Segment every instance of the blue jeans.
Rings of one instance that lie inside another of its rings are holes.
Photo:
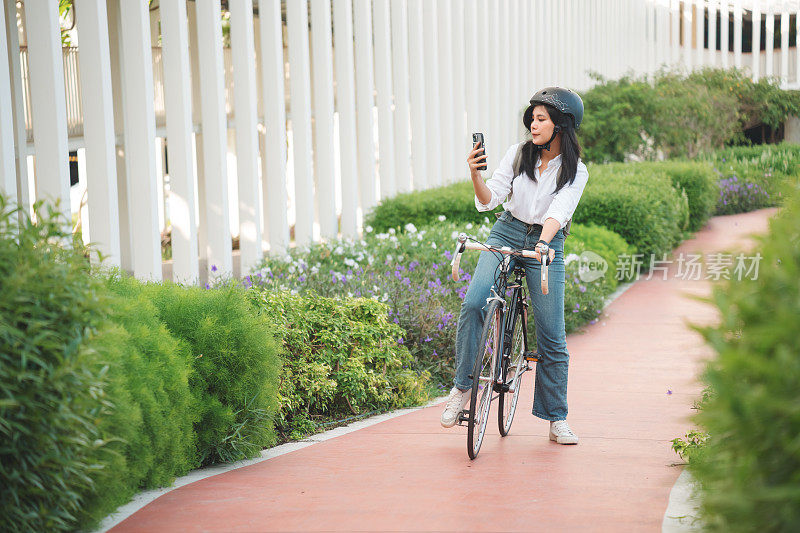
[[[541,291],[541,264],[537,259],[517,257],[511,258],[510,272],[517,261],[522,261],[525,269],[529,294],[536,331],[537,351],[541,359],[536,365],[534,400],[532,415],[551,421],[565,420],[567,415],[567,385],[569,354],[567,350],[564,313],[565,268],[563,251],[564,241],[563,229],[559,229],[549,245],[555,250],[554,261],[548,266],[549,282],[549,294],[543,295]],[[472,380],[468,377],[472,372],[485,317],[486,300],[490,295],[499,261],[492,252],[484,251],[481,255],[461,307],[456,336],[456,373],[454,379],[454,385],[463,390],[471,388]],[[529,225],[513,217],[510,212],[504,211],[493,227],[486,242],[493,245],[533,250],[541,234],[542,227],[538,225]]]

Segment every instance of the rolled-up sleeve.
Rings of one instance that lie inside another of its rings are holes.
[[[577,168],[575,179],[572,184],[564,186],[554,197],[546,213],[545,218],[554,218],[560,223],[561,227],[571,218],[576,209],[586,185],[588,181],[588,171],[584,163],[579,161]]]
[[[475,203],[476,209],[480,212],[492,210],[505,201],[511,189],[511,184],[513,176],[513,161],[517,151],[518,143],[509,148],[500,162],[498,167],[493,173],[491,178],[485,182],[492,195],[491,199],[488,204],[482,204],[475,194]]]

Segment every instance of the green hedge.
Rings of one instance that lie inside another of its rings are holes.
[[[171,484],[175,477],[185,474],[196,465],[196,437],[193,426],[196,421],[197,404],[188,384],[191,354],[187,345],[170,334],[158,318],[156,309],[143,293],[124,298],[110,294],[109,323],[92,342],[92,346],[102,357],[103,362],[108,365],[107,414],[98,425],[101,438],[108,442],[96,459],[97,463],[106,465],[96,473],[94,489],[88,494],[83,505],[82,523],[94,524],[126,502],[141,488],[155,488]],[[106,291],[114,291],[121,284],[137,282],[116,277],[105,278]]]
[[[800,527],[800,420],[797,386],[800,381],[800,340],[797,335],[797,322],[800,315],[800,188],[795,186],[782,211],[770,221],[769,234],[757,238],[757,249],[762,256],[755,282],[748,276],[741,280],[724,281],[715,287],[710,301],[720,310],[721,320],[717,326],[695,326],[718,354],[707,365],[702,377],[713,392],[704,400],[702,410],[694,419],[711,435],[703,448],[691,456],[690,468],[701,486],[702,518],[710,531],[797,531]]]
[[[634,166],[618,164],[594,165],[590,168],[590,178],[573,218],[582,223],[593,223],[612,230],[621,236],[639,253],[644,254],[645,263],[649,264],[650,254],[656,254],[656,259],[660,259],[662,254],[670,252],[683,238],[683,232],[688,226],[689,219],[688,198],[684,192],[676,190],[668,176],[663,172],[638,172]]]
[[[280,364],[280,344],[275,338],[274,328],[268,320],[254,311],[247,301],[247,290],[232,283],[223,283],[211,290],[166,282],[143,284],[131,278],[120,277],[111,285],[115,293],[128,298],[144,297],[153,303],[159,318],[173,336],[186,343],[191,353],[189,385],[197,400],[196,427],[199,465],[251,458],[276,440],[271,421],[278,409],[277,392]]]
[[[314,295],[302,296],[255,287],[249,294],[252,304],[267,318],[275,323],[287,355],[280,374],[280,408],[275,425],[284,439],[300,438],[315,431],[318,423],[326,419],[335,420],[377,409],[387,409],[417,405],[428,399],[427,386],[429,374],[411,370],[412,360],[407,348],[396,341],[405,334],[400,327],[388,320],[386,304],[364,298],[332,299]]]
[[[72,530],[83,505],[84,495],[93,489],[94,459],[106,443],[101,439],[95,421],[102,419],[108,376],[97,351],[90,348],[92,339],[103,325],[108,307],[103,298],[101,283],[88,275],[89,266],[78,247],[59,247],[59,243],[69,243],[68,222],[52,210],[36,205],[36,226],[27,217],[17,226],[17,213],[0,195],[0,515],[3,529],[29,531]]]
[[[686,192],[689,212],[689,222],[687,230],[693,232],[702,228],[710,217],[714,215],[718,195],[717,178],[713,165],[707,162],[689,161],[670,161],[666,162],[652,162],[630,163],[632,169],[643,174],[656,173],[663,173],[670,178],[673,186],[678,190],[682,189]]]
[[[684,231],[694,231],[702,227],[713,211],[717,195],[713,167],[703,162],[667,161],[655,163],[589,165],[589,181],[573,218],[573,229],[577,223],[605,226],[619,234],[640,253],[646,254],[667,252],[683,239]],[[402,229],[409,223],[422,227],[439,223],[439,217],[458,223],[480,224],[488,217],[491,224],[496,220],[491,213],[476,211],[474,204],[474,192],[470,181],[443,187],[403,194],[384,200],[368,216],[365,223],[377,232],[384,232],[391,228]],[[501,205],[494,211],[502,211]]]
[[[411,223],[418,227],[430,226],[440,221],[439,217],[444,215],[448,221],[479,224],[487,217],[493,222],[497,219],[489,212],[478,212],[474,204],[474,193],[472,182],[468,180],[447,186],[401,194],[383,201],[365,216],[364,227],[371,226],[377,234],[392,228],[400,229]],[[503,212],[502,206],[498,206],[493,212]]]
[[[579,255],[586,250],[596,253],[605,259],[608,265],[608,270],[604,278],[608,286],[605,292],[607,294],[614,291],[620,281],[631,281],[636,273],[629,272],[622,268],[622,262],[625,256],[630,256],[636,251],[620,235],[604,227],[591,224],[573,224],[571,236],[565,241],[565,253]]]

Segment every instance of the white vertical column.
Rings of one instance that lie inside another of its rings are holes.
[[[359,182],[361,212],[363,217],[376,205],[377,195],[375,180],[376,163],[374,149],[374,104],[373,93],[374,89],[373,66],[371,0],[354,0],[354,31],[356,74],[356,95],[358,150]]]
[[[134,275],[141,279],[161,280],[162,275],[156,175],[156,166],[154,146],[155,135],[154,94],[149,12],[147,4],[136,2],[120,2],[121,34],[122,78],[124,86],[123,99],[125,118],[124,127],[128,200],[131,229],[133,269]]]
[[[766,12],[765,51],[766,60],[765,65],[765,73],[767,77],[773,76],[774,72],[774,12],[772,3],[768,3]]]
[[[214,266],[223,273],[232,273],[232,254],[228,196],[227,153],[227,132],[224,85],[224,76],[220,6],[220,0],[196,0],[199,68],[202,132],[202,149],[205,201],[205,205],[201,205],[200,209],[205,211],[205,217],[207,241],[207,267],[209,273]]]
[[[741,0],[734,0],[734,64],[737,69],[742,69],[742,64],[742,7]]]
[[[500,34],[499,47],[500,83],[500,97],[498,109],[500,116],[500,134],[498,138],[500,144],[496,146],[498,155],[503,154],[511,143],[513,106],[510,89],[511,73],[510,55],[511,53],[509,0],[501,0],[498,4]],[[566,66],[563,62],[559,62],[560,65]]]
[[[357,141],[353,47],[353,17],[351,0],[334,0],[334,46],[336,69],[336,99],[339,116],[342,209],[341,218],[341,231],[343,236],[355,238],[357,234],[357,213],[359,190],[358,184]]]
[[[452,14],[453,70],[453,96],[452,101],[455,113],[452,119],[455,146],[451,158],[453,162],[451,167],[456,181],[462,181],[470,175],[465,159],[471,145],[471,137],[468,133],[466,119],[467,107],[465,98],[467,81],[465,74],[466,49],[464,27],[465,10],[463,5],[453,3],[451,8]]]
[[[170,185],[169,203],[174,281],[193,283],[199,279],[197,227],[195,212],[196,193],[193,172],[192,135],[191,82],[188,44],[189,40],[186,2],[182,1],[166,2],[160,6],[162,47],[162,54],[164,69],[164,89]]]
[[[683,11],[682,16],[683,20],[682,35],[682,44],[683,42],[682,53],[683,61],[688,71],[691,72],[693,68],[692,61],[693,52],[692,45],[692,6],[688,1],[683,3]]]
[[[487,35],[489,36],[487,45],[489,50],[488,61],[489,91],[486,99],[490,120],[488,131],[484,133],[487,158],[486,157],[487,172],[492,172],[503,155],[498,153],[503,148],[501,114],[502,105],[501,96],[502,75],[500,57],[500,44],[498,39],[493,37],[500,35],[499,12],[499,2],[490,0],[488,4],[488,22]],[[550,49],[550,39],[544,39],[544,49]],[[555,62],[546,62],[550,64]]]
[[[259,59],[261,63],[263,100],[265,120],[265,132],[261,157],[263,186],[264,226],[269,234],[270,254],[284,253],[289,247],[289,237],[286,174],[287,154],[286,143],[287,139],[285,107],[283,38],[282,33],[281,6],[280,0],[258,0],[260,31],[260,47]],[[346,204],[343,195],[343,209]]]
[[[704,27],[705,23],[704,0],[695,0],[695,18],[696,22],[695,29],[696,51],[695,58],[695,64],[700,68],[702,68],[704,64],[705,51],[704,44],[705,29]]]
[[[491,8],[488,0],[477,0],[476,12],[475,33],[472,38],[477,48],[475,78],[476,99],[479,101],[477,122],[474,131],[484,133],[485,138],[491,132],[492,122],[491,110],[494,103],[490,101],[492,80],[491,81],[492,66],[490,62],[491,39],[489,29],[489,12]],[[490,154],[487,147],[487,155]]]
[[[263,254],[261,225],[262,221],[259,192],[258,156],[259,152],[254,30],[253,21],[253,0],[230,0],[231,28],[230,35],[233,64],[237,174],[238,180],[238,193],[240,248],[240,271],[243,276],[251,271],[261,259]]]
[[[429,0],[423,0],[423,25],[425,60],[426,143],[426,157],[427,173],[426,188],[435,187],[442,184],[441,170],[442,166],[442,144],[440,135],[439,100],[439,71],[437,58],[439,45],[436,3]]]
[[[58,10],[57,4],[40,0],[25,3],[29,59],[30,92],[36,162],[36,173],[35,178],[37,198],[60,202],[59,210],[66,218],[66,223],[71,227],[67,139],[66,108]]]
[[[5,61],[8,56],[5,15],[5,9],[0,9],[0,192],[11,202],[18,203],[17,190],[15,160],[14,152],[15,148],[13,126],[13,120],[11,92],[11,81],[8,66]]]
[[[431,53],[437,58],[439,75],[439,88],[436,102],[441,128],[439,133],[441,146],[441,154],[437,185],[445,185],[451,183],[453,178],[452,166],[454,147],[454,138],[452,129],[453,111],[452,91],[453,87],[452,64],[451,0],[437,0],[433,3],[438,7],[436,16],[438,31],[438,45],[436,49],[431,49]]]
[[[465,105],[467,112],[467,132],[479,132],[480,123],[479,110],[480,106],[479,89],[481,74],[479,60],[479,49],[482,48],[479,41],[478,22],[478,12],[479,2],[475,0],[465,0],[464,5],[464,40],[464,73]],[[469,137],[467,146],[471,146],[471,137],[468,133]]]
[[[721,47],[720,47],[722,59],[722,68],[727,69],[729,65],[729,13],[728,0],[721,0],[720,11],[721,25],[720,29]]]
[[[375,50],[375,81],[377,97],[379,145],[379,173],[381,198],[389,198],[396,194],[394,146],[394,131],[392,105],[392,71],[391,36],[390,11],[389,0],[373,0],[373,26]]]
[[[717,9],[717,4],[718,0],[708,0],[709,18],[708,36],[709,42],[709,54],[707,64],[712,67],[717,67],[717,55],[716,43],[717,33],[716,29]]]
[[[6,40],[8,45],[7,54],[10,77],[10,84],[12,104],[13,126],[15,143],[14,152],[16,171],[16,186],[17,200],[22,209],[21,215],[29,212],[30,208],[29,182],[27,160],[27,135],[24,116],[23,103],[18,33],[16,15],[16,0],[4,0],[4,5]]]
[[[800,85],[800,36],[800,15],[800,10],[795,12],[795,31],[796,35],[795,54],[796,63],[795,68],[795,83]]]
[[[332,31],[331,26],[331,0],[312,0],[311,7],[312,47],[313,51],[314,111],[314,132],[315,136],[314,157],[314,170],[318,219],[321,237],[328,240],[336,239],[338,235],[338,222],[335,201],[334,115]]]
[[[311,164],[311,112],[308,24],[308,0],[297,0],[286,3],[286,12],[289,41],[290,84],[291,104],[291,119],[293,142],[296,220],[295,225],[295,240],[298,245],[308,244],[313,240],[314,203],[313,178]]]
[[[677,65],[680,61],[680,37],[679,33],[680,27],[679,28],[680,7],[679,0],[670,0],[670,6],[671,16],[670,25],[671,33],[670,62],[673,67]]]
[[[411,163],[409,146],[410,141],[409,112],[409,76],[408,17],[406,0],[391,0],[392,52],[392,71],[395,111],[394,129],[395,147],[395,175],[397,192],[406,192],[411,190]]]
[[[789,78],[788,66],[789,50],[789,14],[784,7],[781,13],[780,21],[781,41],[781,84],[784,88],[788,84]]]
[[[652,0],[647,0],[643,7],[644,13],[645,27],[643,32],[644,44],[646,48],[643,53],[644,70],[647,74],[651,74],[655,68],[654,40],[655,32],[655,12]]]
[[[428,174],[429,168],[427,162],[427,141],[426,122],[428,115],[426,101],[426,87],[427,57],[424,52],[425,38],[423,27],[423,0],[408,0],[409,64],[411,129],[411,153],[413,172],[413,190],[422,190],[428,188],[431,179]]]
[[[14,147],[14,160],[16,176],[16,190],[13,196],[22,209],[20,213],[20,221],[25,213],[29,213],[30,209],[29,181],[27,159],[27,135],[23,105],[22,85],[20,60],[19,35],[17,24],[16,1],[12,0],[4,0],[0,5],[4,12],[4,30],[6,34],[7,52],[5,57],[8,61],[10,94],[12,107],[10,108],[15,143]]]
[[[80,78],[83,113],[83,128],[86,151],[86,167],[88,203],[88,218],[89,234],[100,252],[107,257],[111,265],[120,266],[120,238],[112,92],[107,9],[105,0],[76,0],[75,8],[81,15],[75,19],[80,37]]]
[[[752,19],[752,40],[751,38],[752,46],[752,76],[754,81],[758,80],[760,76],[760,41],[761,35],[760,20],[761,16],[760,5],[760,0],[753,0]]]
[[[517,0],[504,0],[504,20],[505,30],[503,34],[503,45],[505,51],[503,55],[504,65],[507,73],[506,78],[508,87],[505,98],[506,104],[503,113],[506,120],[506,141],[502,146],[507,147],[517,141],[518,124],[517,119],[519,103],[517,92],[517,81],[520,69],[519,64],[519,52],[520,46],[517,45],[517,38],[516,23],[518,15],[515,9]],[[567,84],[575,65],[572,61],[568,61],[566,72],[568,75]],[[565,43],[566,48],[571,44]],[[575,22],[574,18],[569,20]]]

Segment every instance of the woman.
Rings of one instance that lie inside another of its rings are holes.
[[[512,258],[512,262],[524,260],[540,359],[536,367],[533,415],[550,421],[549,439],[561,444],[577,444],[578,439],[567,423],[567,383],[569,355],[566,345],[564,309],[565,267],[563,257],[563,245],[568,226],[588,179],[588,172],[580,157],[581,151],[575,133],[583,118],[583,102],[576,93],[560,87],[547,87],[534,94],[523,116],[523,123],[532,135],[531,139],[511,146],[490,179],[485,184],[477,168],[484,165],[486,156],[475,145],[468,158],[478,211],[491,211],[502,202],[505,209],[491,231],[486,243],[520,249],[548,250],[550,289],[546,296],[541,293],[539,259]],[[471,375],[485,316],[485,306],[499,261],[492,252],[482,252],[461,308],[456,339],[456,376],[441,421],[442,426],[452,428],[468,400],[472,384]]]

